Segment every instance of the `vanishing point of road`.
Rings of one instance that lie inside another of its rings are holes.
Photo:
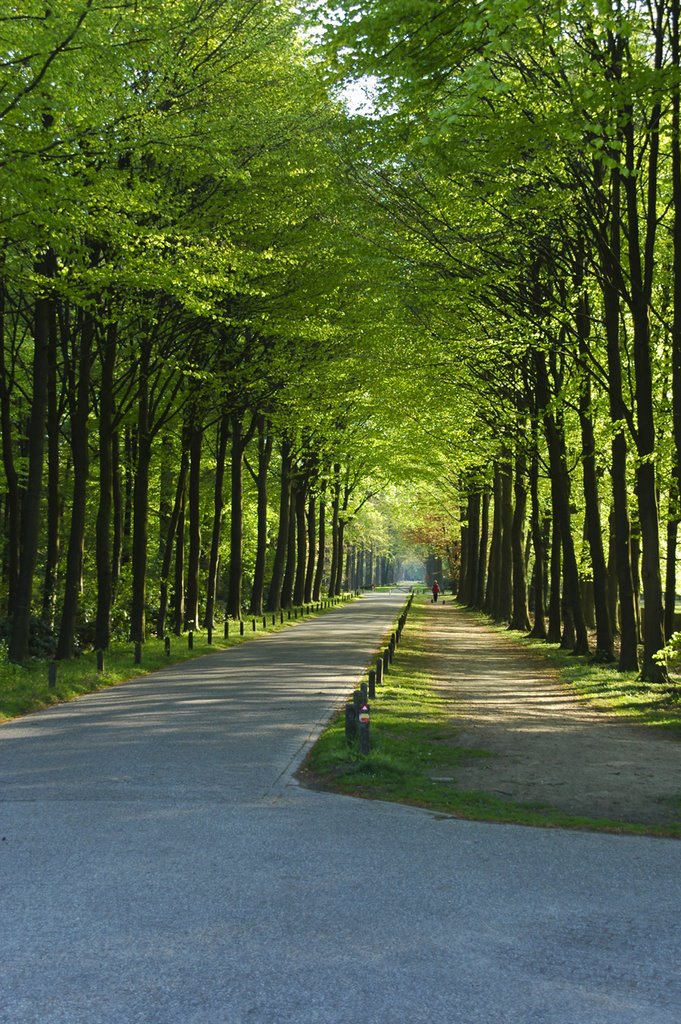
[[[398,592],[371,595],[295,627],[0,727],[0,1023],[5,1024],[604,1024],[679,1024],[681,1020],[681,845],[676,841],[473,823],[413,808],[303,790],[292,777],[310,743],[371,662],[406,598]]]

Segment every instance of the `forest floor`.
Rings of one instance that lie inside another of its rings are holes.
[[[484,752],[489,756],[464,758],[454,771],[458,791],[481,791],[513,802],[540,802],[572,815],[658,825],[679,823],[681,816],[681,739],[672,733],[599,708],[579,697],[540,651],[526,647],[453,604],[427,605],[426,646],[432,660],[430,670],[432,682],[455,716],[457,746]]]

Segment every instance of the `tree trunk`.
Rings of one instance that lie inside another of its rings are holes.
[[[310,492],[308,499],[308,505],[306,514],[307,520],[307,541],[308,557],[305,575],[304,598],[305,603],[309,604],[313,599],[312,595],[315,571],[316,543],[316,497],[314,492]]]
[[[243,426],[240,412],[231,415],[231,511],[229,576],[227,600],[227,614],[235,619],[240,620],[242,615],[243,542]]]
[[[477,585],[474,600],[474,608],[483,609],[486,583],[487,549],[488,544],[489,524],[490,492],[486,485],[482,493],[481,506],[481,517],[480,540],[477,556],[478,560]]]
[[[199,603],[201,542],[201,464],[203,441],[203,426],[198,409],[193,404],[190,409],[189,438],[189,481],[188,485],[189,543],[186,577],[185,618],[185,629],[196,629],[200,623]]]
[[[218,429],[214,491],[213,515],[209,561],[206,589],[206,602],[204,622],[205,627],[212,629],[214,625],[216,595],[217,591],[222,518],[224,507],[224,483],[227,443],[229,436],[229,417],[224,412],[219,422]]]
[[[132,497],[133,514],[132,535],[132,595],[130,621],[130,638],[133,642],[144,643],[146,631],[146,583],[147,567],[149,478],[151,455],[151,440],[149,416],[149,384],[150,342],[145,338],[141,344],[138,383],[137,454]]]
[[[283,608],[291,608],[293,603],[293,590],[295,578],[296,560],[296,502],[298,481],[294,480],[292,484],[289,506],[288,519],[288,535],[286,551],[286,563],[281,592],[281,603]]]
[[[184,602],[185,588],[184,584],[185,526],[186,486],[182,486],[175,540],[175,552],[173,598],[173,631],[175,635],[181,636],[185,619]],[[187,459],[187,468],[185,472],[188,472],[188,456]]]
[[[111,323],[104,331],[100,345],[100,358],[101,368],[99,406],[99,499],[95,531],[97,590],[97,603],[95,627],[95,649],[106,650],[109,646],[111,637],[112,583],[112,551],[111,532],[113,497],[113,446],[114,440],[113,423],[114,407],[113,388],[117,346],[117,326]]]
[[[253,615],[262,615],[263,609],[268,527],[267,515],[268,511],[268,475],[273,443],[271,430],[264,418],[260,417],[258,424],[258,469],[256,481],[257,493],[257,543],[250,611]]]
[[[301,476],[296,487],[295,498],[296,542],[296,554],[295,581],[293,593],[293,601],[296,606],[302,606],[305,596],[305,578],[307,562],[307,536],[305,511],[306,507],[306,480]]]
[[[342,554],[339,550],[339,527],[340,505],[340,467],[336,465],[333,472],[332,487],[332,525],[331,560],[330,572],[329,595],[333,597],[338,595],[337,584],[339,575],[338,566],[339,560]]]
[[[499,622],[510,622],[512,609],[512,592],[513,562],[512,533],[513,512],[512,493],[512,468],[507,452],[499,466],[500,471],[501,529],[498,598],[497,612],[494,619]]]
[[[512,611],[510,619],[510,628],[526,632],[530,629],[528,606],[527,583],[524,540],[527,503],[526,474],[526,455],[520,446],[515,455],[514,489],[515,504],[513,515],[511,534],[513,567],[512,572]]]
[[[6,506],[5,559],[7,566],[8,608],[13,609],[16,603],[18,577],[20,557],[20,489],[18,475],[15,464],[12,440],[13,434],[10,386],[5,363],[6,342],[5,337],[5,289],[4,278],[0,278],[0,430],[3,466],[6,484]]]
[[[168,593],[172,558],[173,546],[176,540],[180,520],[185,501],[187,476],[189,467],[189,457],[187,445],[183,444],[180,465],[176,487],[174,501],[167,524],[167,530],[162,552],[159,606],[157,625],[157,636],[163,639],[166,629],[166,620],[168,604]]]
[[[533,444],[529,470],[530,482],[531,514],[530,526],[534,556],[534,566],[532,582],[533,604],[533,612],[534,622],[530,633],[531,637],[543,640],[547,640],[546,619],[545,590],[544,584],[546,555],[541,519],[541,513],[539,501],[539,465],[536,432],[533,428]]]
[[[267,611],[279,611],[281,607],[281,596],[283,581],[287,558],[291,496],[291,444],[285,437],[281,443],[281,477],[278,532],[271,578],[267,601]]]
[[[15,600],[13,606],[7,659],[14,664],[27,660],[29,653],[30,623],[34,576],[38,551],[41,517],[41,501],[44,455],[44,447],[49,369],[50,322],[53,315],[53,298],[42,291],[35,300],[34,331],[34,346],[30,416],[28,430],[28,475],[21,516],[20,553]],[[50,250],[36,267],[38,274],[47,279],[56,275],[56,263],[54,255]]]
[[[58,583],[58,575],[60,551],[60,527],[63,502],[60,486],[60,418],[59,399],[57,387],[57,329],[56,318],[53,314],[50,319],[50,336],[48,356],[47,438],[47,506],[44,577],[42,603],[42,618],[52,631],[55,626]]]
[[[323,579],[325,565],[326,517],[326,504],[325,499],[326,483],[322,483],[322,489],[319,502],[319,519],[317,563],[313,586],[312,599],[318,602],[321,596]]]
[[[89,312],[79,315],[79,335],[78,376],[75,395],[69,395],[71,427],[71,449],[73,476],[71,523],[67,552],[63,602],[56,658],[61,659],[73,658],[76,621],[81,587],[83,552],[86,518],[86,494],[89,468],[88,431],[90,380],[94,334],[93,318]]]
[[[538,405],[543,414],[543,422],[550,463],[552,503],[555,518],[559,526],[563,559],[564,598],[568,606],[575,632],[575,653],[585,655],[589,653],[588,636],[581,603],[579,577],[571,523],[569,476],[567,468],[564,436],[550,408],[550,390],[544,353],[535,350],[535,361]]]

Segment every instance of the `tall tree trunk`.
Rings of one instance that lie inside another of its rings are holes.
[[[203,426],[198,408],[194,405],[190,410],[189,437],[189,453],[190,457],[188,495],[189,527],[189,544],[186,577],[185,624],[186,629],[196,629],[200,623],[199,608],[201,539],[201,508],[200,504],[201,492],[201,462],[203,442]]]
[[[509,453],[505,453],[499,467],[500,471],[501,529],[498,598],[497,609],[495,619],[500,622],[510,622],[512,609],[513,563],[512,531],[513,515],[512,488],[512,467]]]
[[[95,627],[95,649],[104,651],[109,647],[111,636],[111,617],[113,588],[112,573],[112,543],[111,532],[113,501],[113,452],[114,434],[113,427],[114,405],[113,389],[117,347],[117,326],[111,323],[102,334],[99,351],[101,368],[98,423],[99,429],[99,498],[95,532],[97,591],[97,603]]]
[[[26,660],[29,654],[30,622],[34,576],[37,559],[41,516],[41,501],[44,455],[44,440],[46,419],[49,364],[50,325],[53,314],[53,298],[45,288],[37,296],[34,309],[34,346],[31,401],[28,431],[28,471],[25,495],[22,504],[20,539],[20,558],[8,650],[9,662],[20,663]],[[36,266],[37,274],[46,279],[54,277],[56,270],[56,258],[50,250]]]
[[[267,611],[279,611],[281,607],[281,597],[282,587],[287,558],[291,496],[291,468],[292,458],[290,441],[285,437],[281,443],[280,449],[281,455],[281,476],[278,531],[271,578],[267,601]]]
[[[42,618],[52,631],[55,625],[60,551],[60,527],[63,502],[60,486],[60,414],[57,384],[57,332],[56,315],[50,317],[50,336],[48,356],[47,433],[47,510],[44,577],[42,603]]]
[[[61,618],[56,657],[62,659],[73,658],[76,623],[81,585],[84,537],[85,533],[87,484],[89,471],[88,429],[90,381],[94,335],[94,325],[91,312],[84,312],[79,317],[79,331],[78,375],[75,395],[69,395],[71,426],[71,450],[73,473],[72,507]]]
[[[322,487],[319,503],[319,519],[317,563],[314,580],[312,595],[313,601],[319,601],[321,596],[325,564],[325,559],[326,551],[325,547],[326,541],[326,503],[325,499],[326,483],[324,480]]]
[[[254,615],[261,615],[263,611],[268,528],[267,516],[268,512],[268,475],[273,445],[273,440],[270,426],[264,418],[260,417],[258,423],[258,470],[255,480],[257,491],[257,537],[256,554],[250,612]]]
[[[151,455],[151,439],[149,409],[149,386],[150,342],[144,338],[141,345],[138,376],[137,456],[132,495],[133,514],[132,535],[132,593],[130,623],[130,640],[143,644],[146,634],[146,586],[148,539],[148,513],[149,479]]]
[[[329,596],[338,596],[338,579],[339,575],[338,566],[342,553],[339,549],[340,491],[341,487],[340,478],[340,466],[334,465],[331,489],[332,495],[332,524],[331,558],[329,592]]]
[[[0,279],[0,434],[3,466],[7,490],[6,497],[5,559],[7,566],[8,608],[13,609],[16,603],[18,577],[20,558],[20,488],[18,475],[15,464],[12,439],[13,433],[11,402],[11,389],[5,362],[6,342],[5,335],[6,295],[4,275]]]
[[[112,480],[112,557],[111,580],[111,604],[112,610],[115,605],[122,566],[124,530],[124,504],[120,460],[120,440],[118,430],[112,431],[111,446]]]
[[[189,459],[188,446],[183,443],[180,463],[173,505],[166,526],[166,531],[161,558],[161,575],[160,584],[159,607],[157,622],[157,635],[160,639],[165,635],[168,606],[168,594],[173,548],[177,536],[179,523],[185,501],[187,477],[189,466]]]
[[[295,495],[296,543],[296,556],[295,579],[293,594],[293,601],[296,606],[300,606],[304,603],[305,591],[305,577],[307,562],[307,536],[305,511],[306,507],[306,480],[301,476],[298,482]]]
[[[244,451],[242,413],[232,413],[231,418],[231,503],[229,575],[227,601],[227,614],[235,619],[240,620],[242,616],[243,545],[243,455]]]
[[[293,480],[292,484],[288,517],[288,536],[286,552],[286,563],[281,592],[281,603],[284,608],[291,608],[293,603],[293,591],[295,578],[296,560],[296,503],[298,480]]]
[[[489,555],[486,592],[484,610],[492,617],[497,618],[499,597],[502,518],[501,483],[501,474],[499,464],[495,461],[493,480],[493,513],[492,532]],[[464,556],[464,546],[462,541],[461,550],[462,561]]]
[[[533,550],[534,554],[534,567],[532,583],[533,603],[533,624],[530,634],[532,638],[547,640],[546,619],[545,586],[544,586],[546,554],[541,519],[541,513],[539,501],[539,462],[537,444],[536,430],[533,426],[533,441],[529,472],[530,482],[531,515],[530,524]]]
[[[511,628],[525,632],[530,629],[528,606],[527,583],[524,539],[527,502],[526,476],[527,472],[525,452],[522,448],[523,439],[521,439],[521,445],[515,453],[514,494],[515,499],[511,532],[513,566],[512,575],[512,611],[509,624]]]
[[[182,634],[185,618],[184,596],[185,592],[184,574],[185,558],[185,519],[186,497],[186,486],[182,486],[175,539],[175,550],[173,596],[173,633],[178,636]],[[187,458],[187,467],[186,472],[188,472],[188,455]]]
[[[575,654],[589,654],[588,636],[581,603],[579,577],[571,523],[569,478],[566,461],[565,442],[563,433],[550,409],[550,390],[544,352],[535,351],[535,361],[538,405],[543,414],[543,422],[549,457],[551,481],[552,504],[555,518],[559,526],[563,559],[564,596],[575,628]]]
[[[474,608],[483,609],[486,583],[487,549],[488,544],[489,526],[490,493],[488,487],[484,486],[481,498],[481,516],[480,539],[478,553],[477,585],[474,600]]]
[[[214,492],[213,515],[209,561],[206,589],[206,602],[204,624],[207,628],[213,629],[215,612],[215,605],[218,581],[219,559],[222,519],[224,507],[224,482],[227,446],[229,435],[229,416],[223,412],[218,427],[215,476],[214,483]]]
[[[547,639],[548,643],[559,643],[561,639],[562,604],[561,595],[562,573],[562,548],[560,532],[560,524],[552,507],[552,523],[550,557],[550,578],[548,616]]]
[[[637,431],[636,438],[637,450],[636,487],[642,542],[642,579],[644,600],[642,680],[665,683],[668,679],[667,667],[655,657],[664,646],[664,613],[660,564],[660,542],[655,459],[655,435],[651,324],[651,315],[656,234],[658,222],[656,201],[658,185],[659,131],[661,109],[659,99],[652,108],[647,131],[647,191],[643,225],[639,216],[640,169],[638,163],[633,109],[629,108],[623,126],[627,174],[623,180],[627,217],[627,251],[630,285],[629,304],[633,326],[633,344]],[[656,69],[661,69],[663,57],[663,4],[657,4],[654,26],[656,41],[654,63]]]
[[[312,594],[315,570],[316,548],[316,495],[312,490],[308,497],[308,505],[306,514],[307,528],[307,544],[308,556],[305,575],[304,598],[305,603],[308,604],[313,600]]]

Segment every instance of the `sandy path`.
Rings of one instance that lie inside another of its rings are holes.
[[[462,746],[488,751],[492,757],[472,759],[455,773],[458,788],[490,792],[515,801],[534,801],[548,804],[572,814],[634,822],[667,824],[681,819],[681,742],[654,729],[632,725],[624,718],[599,711],[577,699],[539,654],[516,646],[509,637],[491,630],[454,605],[429,605],[429,647],[442,653],[434,681],[454,699],[454,713],[462,728],[457,738]]]

